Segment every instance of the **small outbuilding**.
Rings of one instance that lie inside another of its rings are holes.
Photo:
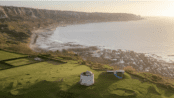
[[[107,72],[113,72],[116,77],[120,79],[122,79],[125,71],[123,70],[107,70]]]
[[[87,72],[82,72],[80,76],[80,84],[82,85],[89,86],[94,84],[94,74],[90,71],[85,71]]]
[[[114,74],[117,78],[122,79],[125,71],[123,70],[117,70],[113,72],[115,73]]]

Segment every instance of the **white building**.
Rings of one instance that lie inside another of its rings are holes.
[[[90,71],[85,71],[87,72],[82,72],[80,76],[80,84],[82,85],[89,86],[94,84],[94,74]]]

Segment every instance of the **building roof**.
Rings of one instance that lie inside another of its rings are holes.
[[[92,75],[92,72],[90,71],[86,71],[86,75]]]
[[[93,73],[90,71],[85,71],[87,72],[83,72],[80,74],[87,76],[91,76]]]
[[[107,70],[107,72],[126,72],[123,70]]]
[[[116,72],[126,72],[123,70],[116,70]]]

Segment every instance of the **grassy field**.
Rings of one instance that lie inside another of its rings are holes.
[[[28,55],[17,54],[3,51],[0,51],[0,60],[5,60],[10,59],[24,57]]]
[[[86,65],[78,64],[78,61],[63,59],[59,57],[62,61],[66,61],[66,64],[61,62],[52,60],[34,61],[34,58],[24,55],[7,52],[0,50],[0,65],[2,69],[0,72],[0,98],[174,98],[174,92],[164,88],[156,86],[155,84],[148,82],[141,82],[140,80],[131,78],[131,75],[125,72],[124,77],[122,80],[116,78],[113,73],[108,73],[105,71],[97,71]],[[88,87],[80,85],[78,82],[80,81],[80,74],[88,70],[94,73],[95,81],[94,85]],[[2,67],[8,67],[8,69],[3,69]],[[107,68],[107,64],[103,67]]]

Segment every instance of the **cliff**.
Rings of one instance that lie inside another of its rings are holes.
[[[133,14],[123,13],[91,13],[81,12],[69,11],[51,10],[40,9],[28,8],[22,7],[4,6],[0,6],[0,19],[5,19],[14,20],[18,19],[27,20],[39,20],[43,21],[48,20],[53,20],[57,22],[63,21],[64,22],[70,22],[70,23],[83,21],[85,22],[102,21],[123,21],[134,20],[138,20],[142,19],[141,17]]]

